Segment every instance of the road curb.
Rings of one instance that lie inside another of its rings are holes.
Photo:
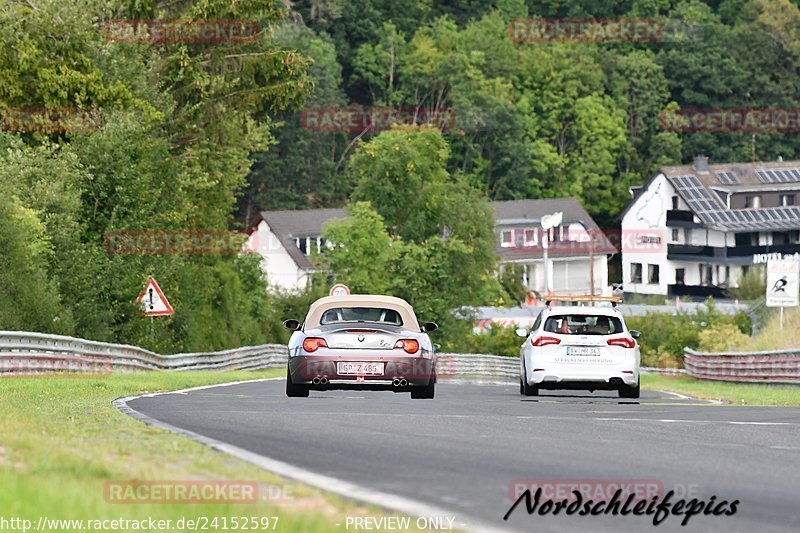
[[[241,448],[170,424],[151,417],[130,407],[127,403],[136,399],[175,394],[185,394],[192,391],[250,383],[282,380],[286,378],[276,377],[241,381],[183,389],[174,391],[150,393],[119,398],[113,401],[112,405],[122,413],[151,426],[166,430],[172,433],[190,438],[213,449],[233,456],[278,475],[343,497],[361,504],[374,505],[389,511],[402,513],[413,516],[438,517],[454,516],[456,513],[407,498],[375,490],[332,477],[317,473],[274,459]],[[476,531],[492,533],[505,533],[509,531],[471,518],[465,520],[456,520],[455,526],[461,531]]]

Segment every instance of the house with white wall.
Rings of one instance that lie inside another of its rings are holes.
[[[621,215],[623,288],[627,294],[652,294],[668,296],[725,297],[727,289],[738,286],[738,279],[754,266],[763,265],[770,258],[800,257],[800,161],[709,164],[707,158],[700,156],[690,165],[664,166],[642,186],[631,189],[632,200]]]
[[[617,250],[577,200],[570,198],[558,199],[503,201],[490,203],[494,210],[497,236],[497,252],[501,269],[509,265],[520,265],[522,274],[521,282],[534,291],[541,291],[544,286],[544,232],[540,223],[543,216],[557,212],[562,212],[562,223],[548,232],[549,289],[555,293],[588,294],[603,294],[608,292],[608,257]],[[264,211],[260,213],[249,227],[247,248],[262,255],[262,266],[271,286],[288,290],[301,289],[308,284],[315,269],[309,257],[326,245],[321,235],[324,224],[331,219],[347,217],[346,209],[312,209],[301,210]]]

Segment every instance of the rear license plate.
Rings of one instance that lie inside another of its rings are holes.
[[[337,362],[337,373],[340,375],[384,375],[384,362]]]
[[[572,346],[568,346],[567,349],[567,355],[578,356],[596,356],[600,355],[600,347],[590,347]]]

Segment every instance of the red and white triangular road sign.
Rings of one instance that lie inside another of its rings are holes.
[[[175,312],[164,295],[160,287],[154,278],[150,276],[143,290],[136,300],[141,303],[141,314],[145,316],[170,316]]]

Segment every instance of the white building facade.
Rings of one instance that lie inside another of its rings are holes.
[[[549,287],[553,293],[588,294],[603,294],[608,292],[608,259],[616,250],[581,205],[575,199],[549,199],[493,202],[498,243],[497,250],[501,269],[509,265],[519,265],[521,272],[521,283],[536,293],[544,289],[544,265],[543,234],[540,223],[542,216],[556,212],[563,212],[563,224],[550,230],[548,255]],[[262,255],[262,266],[271,287],[283,290],[298,290],[307,286],[315,269],[310,256],[326,245],[321,237],[323,225],[330,219],[347,217],[345,209],[316,209],[306,210],[262,212],[250,226],[247,248]]]
[[[698,157],[692,165],[664,167],[642,187],[632,190],[634,198],[621,217],[623,292],[633,294],[674,296],[721,297],[729,296],[727,290],[738,286],[739,278],[751,268],[765,264],[767,259],[800,256],[800,161],[785,162],[709,165],[705,158]]]

